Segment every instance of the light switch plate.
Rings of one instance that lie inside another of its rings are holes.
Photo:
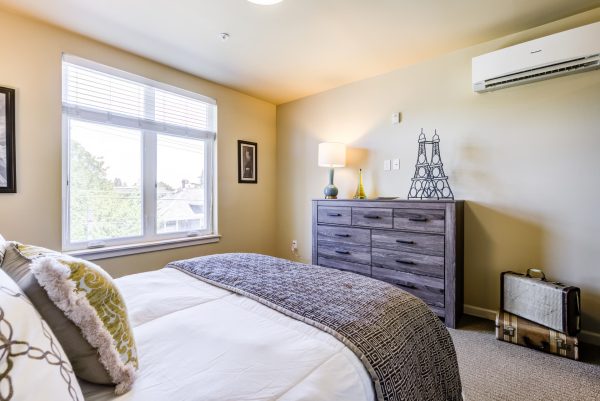
[[[384,160],[384,171],[390,171],[391,169],[391,160]]]
[[[393,160],[392,166],[393,170],[399,170],[400,168],[400,159],[398,158],[394,159]]]
[[[400,114],[399,112],[397,113],[393,113],[391,117],[392,126],[400,123]]]

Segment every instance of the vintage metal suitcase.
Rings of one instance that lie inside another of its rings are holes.
[[[579,356],[578,337],[566,335],[509,313],[501,311],[497,313],[496,322],[496,338],[503,341],[509,342],[545,352],[565,357],[579,361]]]
[[[501,277],[501,309],[557,331],[573,336],[580,332],[580,288],[568,286],[558,282],[547,281],[543,272],[537,269],[529,269],[525,275],[512,272],[502,272]],[[531,273],[537,273],[539,277],[533,277]]]

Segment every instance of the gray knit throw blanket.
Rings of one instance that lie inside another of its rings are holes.
[[[378,401],[413,401],[462,400],[460,378],[455,350],[450,336],[446,328],[421,300],[387,283],[352,273],[312,265],[308,265],[263,255],[239,253],[214,255],[173,262],[166,267],[176,268],[206,282],[250,298],[282,313],[316,327],[334,336],[352,350],[360,359],[372,378]]]

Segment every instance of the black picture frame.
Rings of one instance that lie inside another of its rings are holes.
[[[258,146],[256,142],[253,142],[238,140],[238,183],[253,184],[257,184],[258,172]]]
[[[16,161],[15,138],[15,90],[10,88],[0,87],[0,193],[16,193],[17,189],[16,184]]]

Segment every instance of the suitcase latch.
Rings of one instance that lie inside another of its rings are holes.
[[[507,335],[511,337],[514,336],[515,332],[515,331],[514,327],[510,326],[506,326],[505,328],[504,326],[503,333],[505,335]]]
[[[557,349],[569,351],[570,350],[570,346],[564,340],[560,339],[556,339],[556,343]]]

